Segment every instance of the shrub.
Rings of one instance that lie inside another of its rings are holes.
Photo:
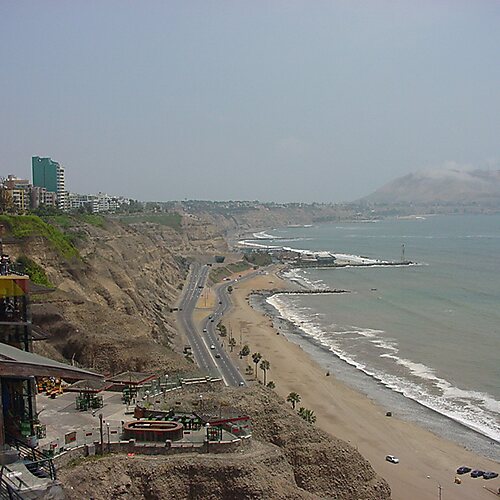
[[[44,270],[42,267],[25,255],[20,255],[17,260],[16,263],[21,266],[23,270],[30,278],[32,282],[37,284],[42,285],[49,287],[53,287],[53,286],[48,279]]]

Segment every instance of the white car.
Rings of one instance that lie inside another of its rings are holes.
[[[213,343],[210,347],[211,350],[214,350],[215,349],[215,345]]]
[[[398,464],[400,459],[392,455],[387,455],[386,457],[386,461],[396,464]]]

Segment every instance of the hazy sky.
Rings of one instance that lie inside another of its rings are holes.
[[[454,162],[482,167],[500,166],[500,2],[493,0],[399,0],[226,0],[133,1],[119,0],[44,1],[0,0],[0,175],[13,174],[31,179],[31,155],[50,156],[65,166],[68,191],[87,193],[104,191],[145,200],[195,199],[252,199],[286,201],[343,201],[363,196],[393,178],[419,169]]]

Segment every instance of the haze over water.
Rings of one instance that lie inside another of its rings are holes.
[[[354,254],[382,260],[400,260],[402,243],[406,246],[406,258],[421,264],[409,267],[333,268],[291,270],[287,275],[307,285],[352,290],[348,295],[278,295],[269,300],[286,317],[298,325],[315,341],[392,389],[464,424],[495,440],[500,442],[500,279],[500,216],[437,216],[410,220],[386,220],[373,223],[350,223],[328,224],[313,227],[277,229],[269,232],[283,239],[271,240],[265,243],[303,249],[326,250],[336,253]]]

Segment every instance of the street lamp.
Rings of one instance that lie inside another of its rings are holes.
[[[106,422],[107,432],[108,451],[109,454],[110,452],[110,426],[109,422]]]
[[[438,499],[441,500],[442,498],[442,486],[439,481],[438,481],[434,478],[430,476],[427,476],[427,479],[431,479],[435,481],[437,483],[438,487]]]
[[[208,421],[205,425],[206,430],[207,442],[207,453],[209,453],[209,449],[210,435],[209,428],[210,430],[210,424]]]

